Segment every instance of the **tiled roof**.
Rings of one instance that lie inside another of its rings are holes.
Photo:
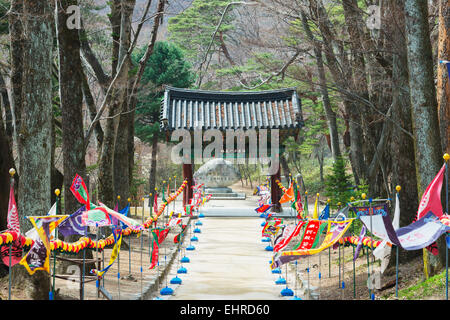
[[[181,128],[190,130],[199,129],[276,129],[303,128],[303,121],[300,100],[295,89],[287,89],[253,92],[241,92],[209,91],[182,89],[171,87],[166,87],[161,113],[161,129],[170,131]]]

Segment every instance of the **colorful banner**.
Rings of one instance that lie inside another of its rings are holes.
[[[68,217],[67,215],[53,216],[37,216],[28,217],[33,225],[37,229],[40,239],[34,241],[33,245],[27,254],[22,259],[20,262],[26,268],[30,275],[32,275],[38,270],[42,270],[50,272],[49,268],[50,242],[49,237],[51,233],[62,221]],[[37,226],[36,221],[38,221],[40,220],[42,224],[40,228]]]
[[[65,220],[60,224],[57,231],[65,237],[67,237],[71,235],[85,235],[87,230],[87,227],[82,225],[82,213],[86,210],[86,206],[82,206],[82,207],[72,214]]]
[[[262,237],[269,237],[276,234],[278,231],[283,221],[283,219],[279,218],[273,218],[269,220],[267,220],[267,221],[263,228],[262,233]]]
[[[337,242],[343,236],[350,226],[354,219],[350,219],[342,221],[328,221],[328,226],[327,233],[321,245],[317,248],[286,251],[275,254],[272,261],[271,268],[274,269],[279,267],[286,263],[297,260],[307,255],[311,255],[316,254],[331,246]]]
[[[431,245],[444,233],[450,229],[450,227],[443,224],[438,217],[431,211],[424,215],[420,219],[409,225],[395,230],[389,216],[386,211],[385,205],[381,205],[370,207],[357,207],[353,208],[369,231],[376,236],[406,250],[415,250],[422,249]],[[400,218],[395,218],[397,225]]]
[[[152,243],[151,260],[151,264],[149,268],[150,269],[151,269],[155,268],[158,263],[159,255],[159,247],[160,245],[164,240],[169,232],[169,228],[154,228],[151,230],[153,237]]]
[[[11,184],[10,189],[9,201],[8,205],[7,218],[7,229],[11,231],[14,231],[20,233],[20,226],[18,214],[17,207],[14,194],[14,189],[13,184]]]
[[[100,208],[105,209],[108,215],[115,218],[116,219],[121,222],[128,227],[132,228],[134,230],[143,230],[143,226],[138,222],[133,219],[130,218],[125,215],[115,211],[111,209],[102,203],[100,202],[98,203],[102,206]]]
[[[360,250],[361,250],[362,246],[362,242],[364,237],[366,233],[366,228],[364,224],[361,229],[361,231],[358,239],[358,243],[356,247],[354,255],[353,260],[354,261],[358,258]]]
[[[391,221],[387,212],[386,204],[380,204],[382,205],[369,206],[365,206],[353,207],[351,208],[364,224],[369,231],[374,235],[382,239],[388,239],[396,234],[393,229]],[[391,228],[388,227],[390,224]]]
[[[181,229],[180,233],[179,233],[175,236],[173,240],[175,244],[181,242],[181,239],[187,226],[187,224],[181,224]]]
[[[294,201],[294,195],[293,186],[293,182],[291,182],[289,189],[285,192],[279,201],[280,204],[282,204],[290,201]]]
[[[392,243],[398,245],[406,250],[416,250],[425,248],[433,243],[443,234],[450,230],[450,227],[445,225],[440,222],[439,218],[430,211],[417,221],[405,227],[399,228],[396,233],[396,239],[393,239]]]
[[[9,260],[10,262],[10,252],[11,254],[11,266],[13,266],[20,262],[22,258],[23,250],[22,240],[21,239],[17,239],[11,242],[11,247],[10,249],[10,245],[5,245],[0,247],[0,256],[2,261],[6,266],[10,266]],[[10,251],[11,248],[11,253]]]
[[[445,168],[445,163],[438,173],[429,185],[422,196],[419,206],[417,214],[417,218],[419,219],[430,211],[431,211],[438,217],[442,216],[443,213],[441,201],[441,196],[440,198]]]
[[[118,257],[120,250],[123,236],[120,228],[117,230],[113,230],[113,235],[115,244],[114,245],[110,258],[108,265],[103,270],[99,271],[93,268],[90,272],[97,275],[99,278],[97,281],[102,278],[104,274],[108,271]]]
[[[325,223],[324,221],[316,220],[310,220],[307,224],[304,231],[302,239],[299,244],[295,246],[293,250],[303,250],[310,249],[312,248],[317,236],[319,233],[319,229],[321,224]]]
[[[88,226],[99,227],[108,226],[112,224],[108,213],[105,208],[97,207],[83,212],[82,213],[82,226]]]
[[[372,252],[375,257],[381,261],[380,272],[384,273],[389,263],[390,258],[391,254],[392,244],[388,239],[383,239],[380,245]],[[396,197],[396,201],[394,214],[394,218],[392,223],[394,230],[399,229],[400,209],[400,202],[399,195],[397,192]]]
[[[300,233],[301,229],[306,222],[304,221],[299,221],[296,225],[294,224],[290,224],[283,227],[281,232],[280,233],[274,240],[274,245],[273,249],[276,253],[277,252],[283,249],[290,242],[292,238],[296,236]]]
[[[302,202],[300,193],[299,190],[297,196],[297,200],[294,204],[294,207],[297,213],[297,217],[298,219],[302,219],[304,218],[303,214],[303,210],[304,211]]]
[[[85,205],[87,210],[90,210],[90,203],[88,191],[83,179],[77,173],[73,180],[72,184],[70,188],[73,194],[79,202]]]
[[[318,202],[319,198],[320,197],[316,196],[315,204],[314,207],[313,216],[312,218],[316,220],[319,218],[318,211]]]
[[[330,206],[327,202],[327,205],[325,207],[322,211],[319,217],[320,220],[325,220],[329,219],[330,207]]]

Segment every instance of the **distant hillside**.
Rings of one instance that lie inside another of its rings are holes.
[[[167,19],[171,17],[175,16],[190,6],[193,0],[170,0],[166,8],[164,17],[164,21],[162,25],[158,34],[158,38],[162,40],[166,39],[167,35]],[[141,18],[144,9],[146,4],[147,4],[147,0],[136,0],[136,4],[133,19],[135,27]],[[144,25],[140,41],[139,43],[143,44],[147,41],[151,31],[151,27],[153,23],[153,19],[149,19]],[[95,0],[95,4],[101,6],[106,6],[105,8],[96,12],[105,16],[110,12],[109,8],[110,7],[106,5],[107,1],[105,0]],[[152,16],[157,7],[158,1],[152,0],[151,7],[148,16]]]

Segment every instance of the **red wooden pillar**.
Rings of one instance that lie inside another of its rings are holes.
[[[183,206],[185,206],[189,204],[189,200],[193,197],[193,188],[192,190],[193,182],[193,164],[183,164],[183,176],[184,178],[187,182],[187,184],[183,191]]]
[[[278,201],[280,200],[282,195],[281,194],[282,190],[280,189],[278,185],[275,181],[278,180],[281,182],[280,167],[279,165],[277,172],[275,173],[277,174],[271,175],[271,203],[273,204],[272,209],[273,212],[280,212],[282,211],[280,202]]]

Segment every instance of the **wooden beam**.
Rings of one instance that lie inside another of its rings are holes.
[[[193,188],[192,190],[193,182],[193,164],[183,164],[183,176],[186,181],[187,179],[187,184],[184,190],[183,191],[183,206],[185,206],[189,204],[189,200],[193,197]]]
[[[281,204],[278,202],[281,198],[281,192],[282,190],[280,189],[275,181],[278,180],[281,182],[280,167],[278,167],[277,173],[273,175],[271,175],[271,203],[273,204],[272,209],[273,212],[280,212],[282,211]]]

